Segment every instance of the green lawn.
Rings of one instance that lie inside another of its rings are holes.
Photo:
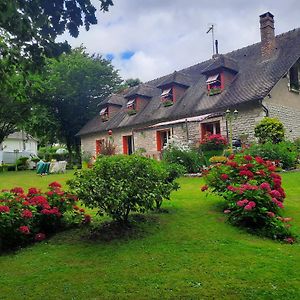
[[[217,207],[221,200],[212,196],[207,197],[200,190],[202,179],[183,177],[180,181],[182,188],[172,195],[172,200],[164,205],[170,213],[155,215],[157,221],[152,224],[143,225],[146,232],[144,236],[134,239],[105,242],[90,242],[83,239],[84,229],[78,229],[58,234],[46,242],[28,247],[14,254],[0,256],[0,299],[184,299],[300,299],[300,244],[290,245],[256,237],[241,231],[227,224]],[[299,200],[300,188],[300,173],[288,173],[283,175],[283,182],[287,192],[286,215],[296,218],[292,223],[296,233],[300,234],[300,204]],[[52,180],[64,181],[73,174],[52,176],[41,178],[25,172],[14,174],[0,174],[0,188],[9,187],[13,185],[28,187],[32,185],[44,188]]]

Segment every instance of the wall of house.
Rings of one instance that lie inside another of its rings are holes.
[[[16,139],[12,139],[8,138],[9,139],[5,139],[2,144],[3,150],[5,152],[14,152],[14,150],[25,151],[32,153],[36,155],[37,153],[37,142],[34,140],[29,140],[25,142],[25,147],[24,149],[23,140]]]
[[[300,137],[300,94],[296,92],[289,91],[289,80],[288,75],[279,81],[275,86],[270,93],[271,97],[267,96],[263,101],[263,103],[269,110],[269,117],[276,117],[280,119],[284,125],[286,132],[285,134],[288,139],[292,139]]]
[[[112,136],[113,141],[116,146],[116,154],[123,154],[123,136],[133,135],[134,139],[134,151],[145,151],[149,157],[158,158],[160,157],[160,153],[157,149],[157,143],[156,132],[162,130],[170,130],[173,137],[177,140],[183,141],[183,143],[196,144],[201,140],[201,123],[220,121],[221,135],[227,136],[226,121],[225,117],[215,117],[199,122],[193,122],[174,124],[157,128],[148,128],[131,131],[132,130],[114,130]],[[249,141],[254,140],[254,127],[264,116],[263,109],[259,106],[249,105],[239,109],[239,113],[236,119],[232,121],[233,138],[236,139],[245,134],[248,136]],[[82,144],[82,150],[94,154],[96,153],[96,140],[109,138],[107,133],[94,134],[83,136],[81,140]]]

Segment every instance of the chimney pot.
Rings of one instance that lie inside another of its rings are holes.
[[[269,12],[267,12],[261,15],[260,16],[260,22],[261,42],[261,49],[262,57],[263,59],[267,59],[271,57],[275,48],[276,48],[275,38],[274,21],[274,15]]]

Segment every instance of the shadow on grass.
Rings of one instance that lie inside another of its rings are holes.
[[[108,221],[104,222],[93,228],[87,235],[82,238],[85,240],[95,242],[109,242],[117,240],[128,240],[144,238],[146,236],[156,231],[160,226],[159,217],[155,215],[150,215],[134,214],[129,217],[129,221],[127,223],[123,223],[115,221]]]

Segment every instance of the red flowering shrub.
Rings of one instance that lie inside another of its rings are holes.
[[[219,134],[209,134],[211,135],[206,135],[204,139],[201,141],[200,146],[201,150],[205,151],[210,150],[222,150],[226,148],[227,142],[226,138]]]
[[[49,192],[43,193],[35,188],[30,188],[27,194],[24,193],[23,189],[18,187],[0,192],[0,249],[5,249],[25,244],[32,241],[40,241],[45,240],[46,236],[70,224],[87,224],[91,221],[91,217],[85,214],[84,209],[75,210],[77,199],[75,195],[62,191],[60,183],[54,182],[49,185]]]
[[[284,207],[283,203],[286,196],[284,190],[281,185],[281,176],[274,172],[275,168],[271,161],[266,161],[259,157],[253,157],[249,155],[241,156],[236,156],[232,155],[225,163],[220,163],[213,166],[210,169],[205,175],[206,184],[204,190],[208,187],[211,191],[224,197],[227,203],[224,213],[228,215],[228,220],[235,225],[247,228],[256,233],[261,234],[276,239],[288,241],[294,240],[289,229],[290,225],[286,223],[292,218],[281,218],[281,212]]]

